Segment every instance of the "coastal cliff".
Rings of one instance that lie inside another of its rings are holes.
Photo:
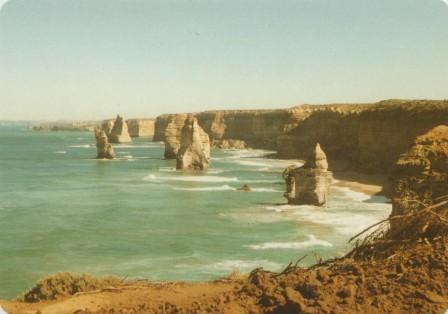
[[[153,119],[129,119],[125,122],[127,122],[129,135],[132,137],[152,137],[154,134],[154,128],[155,120]]]
[[[426,100],[388,100],[371,104],[303,105],[287,109],[269,110],[248,110],[208,111],[194,114],[200,125],[209,136],[212,143],[218,143],[224,140],[243,140],[250,148],[277,150],[279,158],[297,158],[301,159],[306,157],[306,148],[318,142],[324,147],[328,158],[333,164],[343,168],[388,173],[400,155],[411,147],[415,138],[438,125],[448,123],[448,101]],[[170,114],[156,117],[154,141],[164,141],[169,122],[178,119],[177,129],[182,127],[186,114]],[[169,130],[174,133],[172,123]]]
[[[199,124],[209,136],[211,141],[217,146],[224,141],[227,147],[233,142],[240,147],[244,146],[246,142],[251,147],[273,149],[277,148],[276,138],[294,127],[298,122],[297,117],[288,110],[230,110],[226,111],[209,111],[193,114],[198,120]],[[180,120],[185,119],[186,114],[167,114],[156,117],[155,128],[154,141],[165,141],[165,132],[170,122],[176,119]],[[179,126],[184,125],[180,121]]]
[[[415,214],[429,206],[433,206],[439,202],[448,199],[448,126],[444,125],[440,125],[415,139],[414,144],[410,150],[400,156],[393,169],[394,189],[393,208],[391,217]],[[403,219],[398,222],[391,221],[391,231],[395,237],[403,237],[403,232],[406,233],[413,230],[418,226],[423,229],[426,237],[430,237],[435,232],[442,228],[446,233],[448,230],[447,225],[440,222],[436,215],[433,221],[425,221],[418,216]],[[427,213],[430,216],[435,213]]]

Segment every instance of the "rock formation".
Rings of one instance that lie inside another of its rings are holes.
[[[238,187],[238,191],[249,192],[252,190],[248,184],[242,184],[244,185],[239,188]]]
[[[165,148],[164,157],[167,159],[176,159],[181,146],[182,136],[182,131],[185,125],[186,120],[193,117],[192,115],[183,114],[181,115],[173,115],[167,120],[167,124],[164,130],[165,132],[163,138],[165,142]],[[210,142],[209,137],[205,131],[198,125],[198,129],[199,135],[201,141],[207,157],[209,158],[210,154]],[[156,141],[156,138],[153,139]]]
[[[96,141],[97,153],[97,159],[114,159],[115,157],[115,153],[111,144],[109,143],[108,138],[106,134],[103,130],[99,129],[96,129],[95,132]]]
[[[213,148],[228,149],[244,149],[248,148],[248,146],[246,142],[242,140],[227,139],[223,139],[221,140],[213,140],[212,145]]]
[[[393,173],[394,183],[392,216],[405,215],[422,209],[423,207],[432,205],[448,195],[448,126],[441,125],[416,138],[413,146],[406,153],[402,154],[396,163]],[[400,230],[407,229],[402,226],[406,223],[414,227],[419,224],[420,219],[416,218],[405,221],[400,219]],[[395,232],[395,224],[393,220],[391,222],[391,233]],[[431,224],[424,227],[428,232],[431,232]],[[401,235],[393,235],[397,237]]]
[[[400,155],[412,146],[414,139],[437,125],[448,124],[448,101],[414,100],[388,100],[372,104],[346,104],[313,106],[305,105],[279,110],[249,110],[209,111],[194,114],[199,124],[209,136],[211,141],[219,145],[220,141],[227,139],[244,141],[249,147],[276,150],[279,158],[307,158],[303,147],[311,147],[317,142],[321,143],[333,168],[344,163],[348,169],[389,173],[393,165]],[[167,128],[178,128],[169,131],[177,135],[183,126],[184,114],[176,115],[172,114],[156,117],[154,141],[164,141]],[[175,126],[171,122],[176,120],[182,121]],[[173,152],[167,152],[174,159]]]
[[[285,169],[283,176],[286,183],[287,191],[284,195],[288,200],[288,204],[309,205],[323,206],[326,203],[332,178],[332,173],[328,171],[328,165],[326,155],[321,148],[319,144],[316,144],[315,148],[309,156],[304,165],[300,167],[291,166]]]
[[[177,156],[176,169],[181,170],[206,170],[208,167],[210,155],[210,146],[209,142],[205,143],[201,135],[203,132],[198,123],[196,118],[189,116],[185,121],[182,129],[181,136],[180,148],[178,151]]]
[[[106,119],[108,120],[103,120],[101,125],[101,129],[105,132],[105,134],[109,137],[112,130],[114,126],[115,120],[116,119]]]
[[[127,124],[120,115],[117,115],[117,116],[113,125],[113,127],[108,135],[109,141],[112,143],[125,143],[132,142],[131,138],[129,134]]]
[[[155,120],[153,119],[129,119],[125,122],[127,122],[129,134],[132,137],[153,137],[154,133],[154,126]]]

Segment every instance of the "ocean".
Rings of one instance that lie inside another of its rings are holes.
[[[133,144],[114,145],[118,158],[112,161],[97,160],[94,135],[86,132],[33,132],[24,124],[4,123],[0,125],[0,298],[12,298],[32,286],[39,279],[54,272],[67,271],[116,276],[130,279],[173,280],[206,280],[219,278],[235,270],[246,272],[257,267],[278,271],[306,254],[302,265],[313,264],[318,257],[326,258],[343,255],[350,249],[349,238],[371,224],[389,215],[391,206],[385,197],[371,196],[345,188],[333,186],[329,201],[325,207],[287,205],[282,195],[285,189],[281,174],[284,168],[296,161],[270,159],[266,157],[272,152],[260,150],[212,150],[211,168],[205,174],[183,173],[175,171],[175,161],[163,159],[164,145],[143,138],[135,139]],[[253,188],[251,192],[237,191],[244,183]]]

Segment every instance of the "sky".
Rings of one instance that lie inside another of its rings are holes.
[[[220,109],[246,109],[283,108],[305,103],[370,102],[392,98],[448,99],[448,4],[442,0],[132,0],[0,0],[0,5],[5,2],[0,12],[0,120],[29,119],[71,120],[108,118],[120,113],[128,117],[154,117],[162,113],[185,112]]]

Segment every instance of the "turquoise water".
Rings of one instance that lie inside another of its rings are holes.
[[[263,158],[268,152],[259,150],[237,151],[213,150],[211,169],[205,174],[185,174],[174,171],[175,162],[163,160],[163,144],[150,142],[147,138],[135,140],[133,144],[114,146],[119,158],[113,161],[99,161],[94,159],[96,153],[93,135],[89,133],[65,132],[32,132],[23,125],[2,124],[0,128],[0,298],[11,298],[31,286],[41,277],[59,271],[87,272],[98,275],[111,274],[131,278],[147,278],[157,280],[200,280],[217,278],[234,270],[247,271],[256,267],[278,270],[307,253],[306,263],[314,263],[314,253],[325,258],[342,254],[348,250],[347,238],[389,214],[391,206],[381,197],[370,198],[366,195],[345,188],[333,187],[328,205],[324,208],[285,205],[282,195],[284,187],[280,171],[292,162]],[[247,182],[254,192],[242,192],[235,190]]]

